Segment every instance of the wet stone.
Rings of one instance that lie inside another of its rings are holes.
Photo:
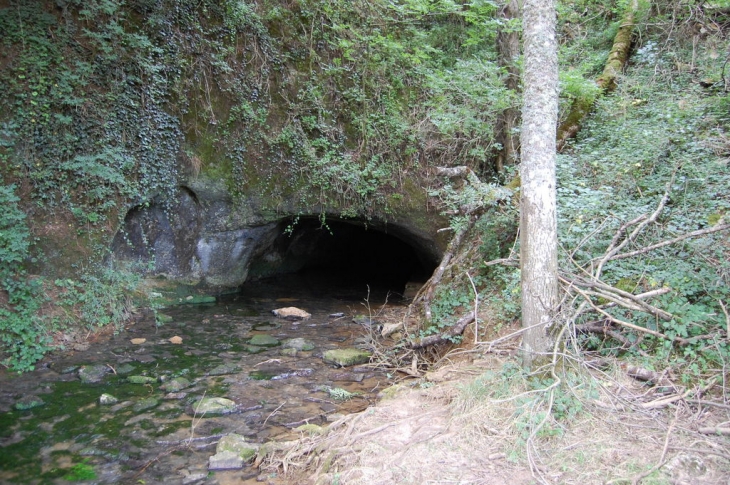
[[[207,373],[208,375],[213,376],[217,376],[231,374],[238,372],[240,370],[238,366],[231,364],[223,364],[216,367]]]
[[[158,406],[159,402],[156,398],[152,397],[148,397],[140,400],[135,403],[133,407],[134,412],[138,412],[143,411]]]
[[[105,393],[99,397],[99,404],[102,405],[113,405],[118,403],[118,399],[112,395]]]
[[[298,354],[298,350],[294,348],[284,348],[280,350],[280,355],[293,357],[297,355]]]
[[[376,326],[380,324],[378,321],[368,316],[360,315],[356,315],[352,320],[354,323],[365,326]]]
[[[302,338],[292,338],[286,340],[282,343],[282,347],[286,349],[290,348],[299,351],[310,351],[315,348],[314,343],[306,339]]]
[[[326,351],[323,355],[323,360],[327,363],[334,364],[342,367],[346,367],[365,363],[369,362],[371,356],[370,352],[354,348],[347,348],[343,349],[335,349]]]
[[[98,365],[82,366],[78,371],[79,377],[83,383],[97,383],[101,382],[104,378],[111,370],[107,365],[99,364]]]
[[[237,454],[231,451],[224,451],[220,453],[217,453],[209,458],[209,470],[221,470],[238,469],[243,468],[243,458]]]
[[[134,384],[151,384],[156,382],[156,379],[152,377],[134,375],[136,376],[129,376],[127,379],[128,382]]]
[[[123,364],[119,366],[115,369],[117,374],[122,375],[128,374],[134,371],[135,367],[128,363],[123,363]]]
[[[188,394],[185,392],[168,392],[163,398],[163,399],[168,400],[181,400],[185,398]]]
[[[202,398],[202,399],[190,407],[188,414],[196,416],[208,416],[232,414],[238,411],[238,408],[235,402],[229,399],[213,397]]]
[[[17,410],[27,410],[38,407],[42,406],[46,403],[38,396],[26,395],[28,396],[24,396],[17,401],[15,403],[13,407]]]
[[[262,334],[260,335],[254,335],[249,341],[249,345],[261,347],[271,347],[280,345],[280,341],[277,339],[269,335]]]
[[[134,358],[135,361],[142,363],[151,363],[155,361],[156,360],[152,355],[146,354],[142,354],[140,355],[136,355]]]
[[[218,443],[216,449],[217,454],[229,451],[234,453],[241,457],[243,461],[247,461],[255,456],[258,450],[258,445],[247,442],[244,436],[235,433],[231,433],[221,438]]]
[[[266,350],[264,347],[262,347],[254,345],[248,345],[244,347],[244,351],[250,354],[255,354],[260,353]]]
[[[271,311],[276,317],[292,321],[296,321],[307,320],[311,318],[311,314],[301,309],[294,307],[286,307],[273,310]]]
[[[182,377],[176,377],[165,383],[160,387],[165,391],[171,393],[175,393],[190,386],[191,382],[187,379]]]

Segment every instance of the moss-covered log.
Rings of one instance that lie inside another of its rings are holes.
[[[596,83],[600,89],[601,94],[606,94],[616,89],[616,78],[623,70],[629,58],[632,41],[639,5],[638,0],[632,0],[625,11],[602,74],[596,79]],[[566,142],[578,132],[582,120],[591,110],[596,98],[589,94],[589,97],[579,97],[574,100],[568,115],[558,128],[557,141],[557,147],[558,151],[562,150]]]

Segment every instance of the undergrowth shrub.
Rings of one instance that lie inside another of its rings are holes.
[[[29,370],[33,368],[33,363],[42,357],[47,350],[50,339],[44,330],[37,312],[41,304],[41,298],[39,292],[40,280],[29,278],[24,268],[24,263],[30,256],[30,233],[26,223],[26,216],[18,204],[20,200],[15,194],[15,186],[0,184],[0,226],[0,363],[17,371]]]

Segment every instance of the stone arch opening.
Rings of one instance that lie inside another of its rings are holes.
[[[430,228],[428,215],[416,212],[389,222],[381,219],[345,219],[332,214],[321,215],[319,211],[296,217],[286,216],[272,220],[253,203],[244,206],[235,204],[226,194],[181,187],[175,197],[167,201],[154,199],[145,204],[130,209],[112,244],[112,261],[132,264],[150,276],[164,276],[167,282],[193,286],[208,293],[226,292],[251,282],[273,277],[290,278],[294,275],[313,275],[330,280],[330,285],[367,287],[402,294],[407,281],[425,281],[437,265],[443,250],[443,243]]]
[[[321,282],[326,286],[339,288],[343,291],[350,289],[368,289],[375,293],[389,292],[402,295],[408,282],[423,282],[429,277],[438,263],[436,254],[428,247],[413,241],[412,237],[396,227],[362,221],[330,218],[322,221],[315,217],[303,217],[294,222],[287,220],[279,223],[277,235],[268,247],[264,248],[251,262],[249,278],[255,280],[275,276],[281,279],[293,274],[316,286]]]

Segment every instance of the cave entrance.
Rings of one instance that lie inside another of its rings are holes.
[[[298,289],[309,294],[327,293],[340,298],[362,298],[368,295],[380,299],[387,296],[398,299],[403,297],[408,283],[412,286],[424,282],[435,269],[437,262],[433,255],[413,244],[409,244],[407,235],[399,234],[398,228],[372,226],[359,221],[328,219],[324,222],[313,217],[280,223],[278,234],[270,246],[263,249],[251,262],[248,287],[268,281],[292,290]]]

